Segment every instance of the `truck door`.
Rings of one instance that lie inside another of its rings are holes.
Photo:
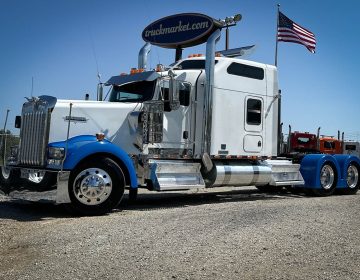
[[[164,155],[186,155],[192,152],[188,150],[192,148],[191,133],[191,115],[192,105],[190,101],[191,99],[191,83],[177,81],[177,85],[179,94],[179,106],[171,107],[168,88],[163,88],[164,111],[163,130],[163,139],[161,146]]]
[[[245,152],[250,153],[260,153],[263,149],[263,112],[264,102],[261,97],[247,96],[245,99],[244,107],[245,106],[244,110],[245,116],[244,115],[245,124],[244,122],[245,134],[243,144]]]

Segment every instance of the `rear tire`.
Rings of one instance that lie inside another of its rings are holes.
[[[335,190],[337,182],[337,175],[335,170],[333,166],[329,163],[325,163],[322,167],[320,171],[320,189],[309,189],[310,194],[317,196],[329,196],[333,194]]]
[[[124,194],[125,178],[121,168],[112,160],[108,158],[96,158],[96,159],[82,163],[76,169],[71,172],[69,182],[68,189],[71,202],[70,206],[74,213],[84,215],[101,215],[109,212],[119,204]]]
[[[341,194],[352,195],[356,194],[359,189],[360,185],[359,174],[360,173],[358,165],[350,164],[347,169],[347,179],[346,177],[347,188],[343,189],[339,189],[339,191]]]

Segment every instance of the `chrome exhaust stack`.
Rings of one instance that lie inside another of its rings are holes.
[[[148,54],[150,53],[151,49],[151,44],[147,42],[144,46],[140,49],[138,59],[138,69],[146,69],[147,67]]]
[[[211,110],[212,112],[213,92],[214,75],[215,59],[215,45],[219,40],[221,35],[221,31],[222,30],[218,29],[211,35],[207,41],[206,48],[206,60],[205,64],[206,80],[205,88],[204,107],[204,115],[203,120],[204,126],[203,133],[203,137],[202,154],[206,153],[210,155],[211,132],[212,118]]]

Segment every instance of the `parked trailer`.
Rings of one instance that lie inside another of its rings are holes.
[[[279,101],[280,97],[277,78],[277,70],[274,66],[236,58],[242,54],[240,49],[228,50],[215,54],[215,47],[221,33],[222,23],[203,15],[193,14],[179,14],[156,22],[143,32],[143,36],[158,34],[155,24],[164,24],[164,20],[186,23],[188,18],[193,22],[199,19],[208,28],[200,40],[197,33],[195,44],[206,40],[206,56],[197,56],[179,60],[179,48],[177,47],[176,63],[167,69],[160,67],[155,71],[144,71],[151,45],[147,43],[139,52],[139,69],[128,75],[113,76],[103,85],[110,88],[109,100],[102,101],[102,85],[99,85],[99,101],[77,100],[62,100],[49,96],[34,97],[23,105],[21,118],[20,145],[11,147],[11,154],[2,170],[7,170],[8,184],[19,173],[27,180],[32,173],[55,174],[57,178],[55,202],[65,203],[75,211],[84,214],[100,214],[108,212],[120,203],[125,188],[129,189],[130,196],[135,197],[139,187],[156,191],[185,190],[214,187],[254,185],[261,189],[289,186],[306,188],[318,196],[331,195],[337,187],[347,193],[355,194],[359,187],[360,159],[351,155],[336,155],[308,154],[298,163],[294,163],[291,158],[278,157]],[[22,192],[46,191],[45,187],[23,184]],[[11,184],[10,193],[19,189],[18,185]],[[156,37],[156,44],[162,40]],[[189,46],[188,39],[183,46]],[[167,45],[173,47],[173,41]]]

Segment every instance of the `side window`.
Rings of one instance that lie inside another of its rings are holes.
[[[346,145],[345,148],[345,150],[349,150],[356,151],[356,146],[354,145]]]
[[[259,80],[263,80],[264,78],[264,69],[257,67],[243,64],[237,63],[233,62],[235,63],[231,63],[229,67],[227,69],[227,73],[233,75],[245,77]]]
[[[247,100],[246,119],[246,123],[249,125],[260,125],[261,123],[262,115],[261,117],[262,108],[262,104],[261,100],[255,99],[251,99],[251,98]]]
[[[334,149],[335,147],[335,142],[327,141],[325,141],[324,144],[324,148],[329,149]]]
[[[189,106],[190,104],[190,98],[191,84],[189,83],[181,82],[177,82],[177,87],[179,91],[179,99],[180,105],[185,106]],[[162,94],[161,92],[160,98],[162,97],[164,101],[164,111],[166,112],[170,112],[172,111],[170,107],[169,96],[169,89],[168,84],[165,84],[161,89]]]
[[[187,106],[191,105],[190,104],[190,98],[191,84],[183,82],[180,82],[179,85],[179,97],[180,105]]]

